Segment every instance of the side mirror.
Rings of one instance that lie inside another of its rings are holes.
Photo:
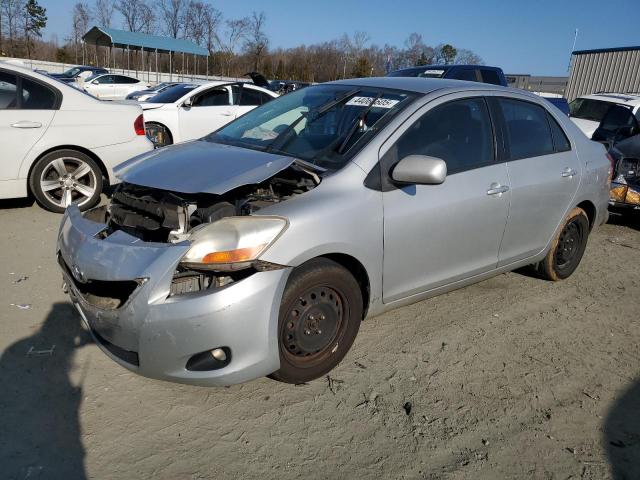
[[[97,85],[100,83],[96,80],[95,80],[91,82],[93,85]]]
[[[192,99],[193,98],[189,97],[182,103],[182,107],[187,108],[193,107],[192,106]]]
[[[447,173],[447,167],[445,161],[439,158],[421,155],[410,155],[399,161],[393,169],[391,176],[393,180],[400,183],[413,184],[442,184],[445,180]]]

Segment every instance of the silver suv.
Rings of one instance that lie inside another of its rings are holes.
[[[117,172],[122,181],[108,206],[82,214],[75,205],[68,208],[61,223],[57,252],[67,289],[100,348],[115,361],[134,372],[157,379],[201,385],[229,385],[266,375],[293,384],[319,378],[337,365],[353,344],[362,319],[531,264],[542,277],[553,281],[569,277],[580,263],[590,230],[606,221],[610,168],[603,146],[588,140],[573,123],[543,99],[523,91],[453,80],[414,78],[370,78],[322,84],[288,94],[254,110],[202,139],[165,148],[126,161]]]

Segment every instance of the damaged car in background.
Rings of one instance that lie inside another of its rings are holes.
[[[613,147],[609,150],[609,154],[613,168],[613,174],[610,193],[610,209],[619,213],[631,210],[640,211],[640,134],[636,134],[620,141],[614,142]]]
[[[67,291],[99,347],[117,363],[142,375],[163,380],[207,386],[235,384],[267,375],[281,381],[299,384],[325,375],[346,356],[364,319],[532,263],[542,278],[559,281],[571,275],[579,265],[591,230],[606,221],[610,168],[603,146],[588,141],[570,121],[541,98],[522,91],[459,81],[404,78],[367,78],[311,86],[266,103],[201,139],[160,149],[125,162],[117,171],[121,182],[108,205],[82,214],[74,204],[67,209],[61,224],[56,252]]]

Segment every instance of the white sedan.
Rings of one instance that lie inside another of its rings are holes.
[[[0,61],[0,138],[2,146],[2,160],[0,164],[0,198],[17,198],[32,195],[41,206],[51,211],[61,212],[72,203],[77,203],[82,211],[98,203],[104,185],[115,181],[112,168],[130,158],[153,149],[153,145],[145,135],[142,111],[138,105],[104,102],[48,76]]]
[[[204,84],[181,84],[170,88],[153,97],[141,105],[144,110],[147,134],[158,147],[200,138],[214,131],[247,112],[277,97],[276,93],[249,83],[237,82],[212,81]]]
[[[97,98],[105,100],[124,100],[130,93],[149,88],[151,84],[139,80],[133,77],[117,74],[102,74],[92,76],[86,79],[81,85],[84,90]]]

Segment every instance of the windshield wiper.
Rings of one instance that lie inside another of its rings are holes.
[[[359,92],[360,88],[354,88],[343,95],[328,102],[316,109],[304,112],[284,130],[266,147],[265,151],[268,152],[278,149],[278,150],[284,146],[286,138],[304,118],[309,118],[309,124],[322,116],[334,107],[353,95]]]
[[[373,99],[366,108],[356,119],[337,151],[338,154],[342,154],[345,148],[350,140],[358,129],[362,127],[367,116],[369,112],[377,101],[382,95],[382,92],[379,92]]]

